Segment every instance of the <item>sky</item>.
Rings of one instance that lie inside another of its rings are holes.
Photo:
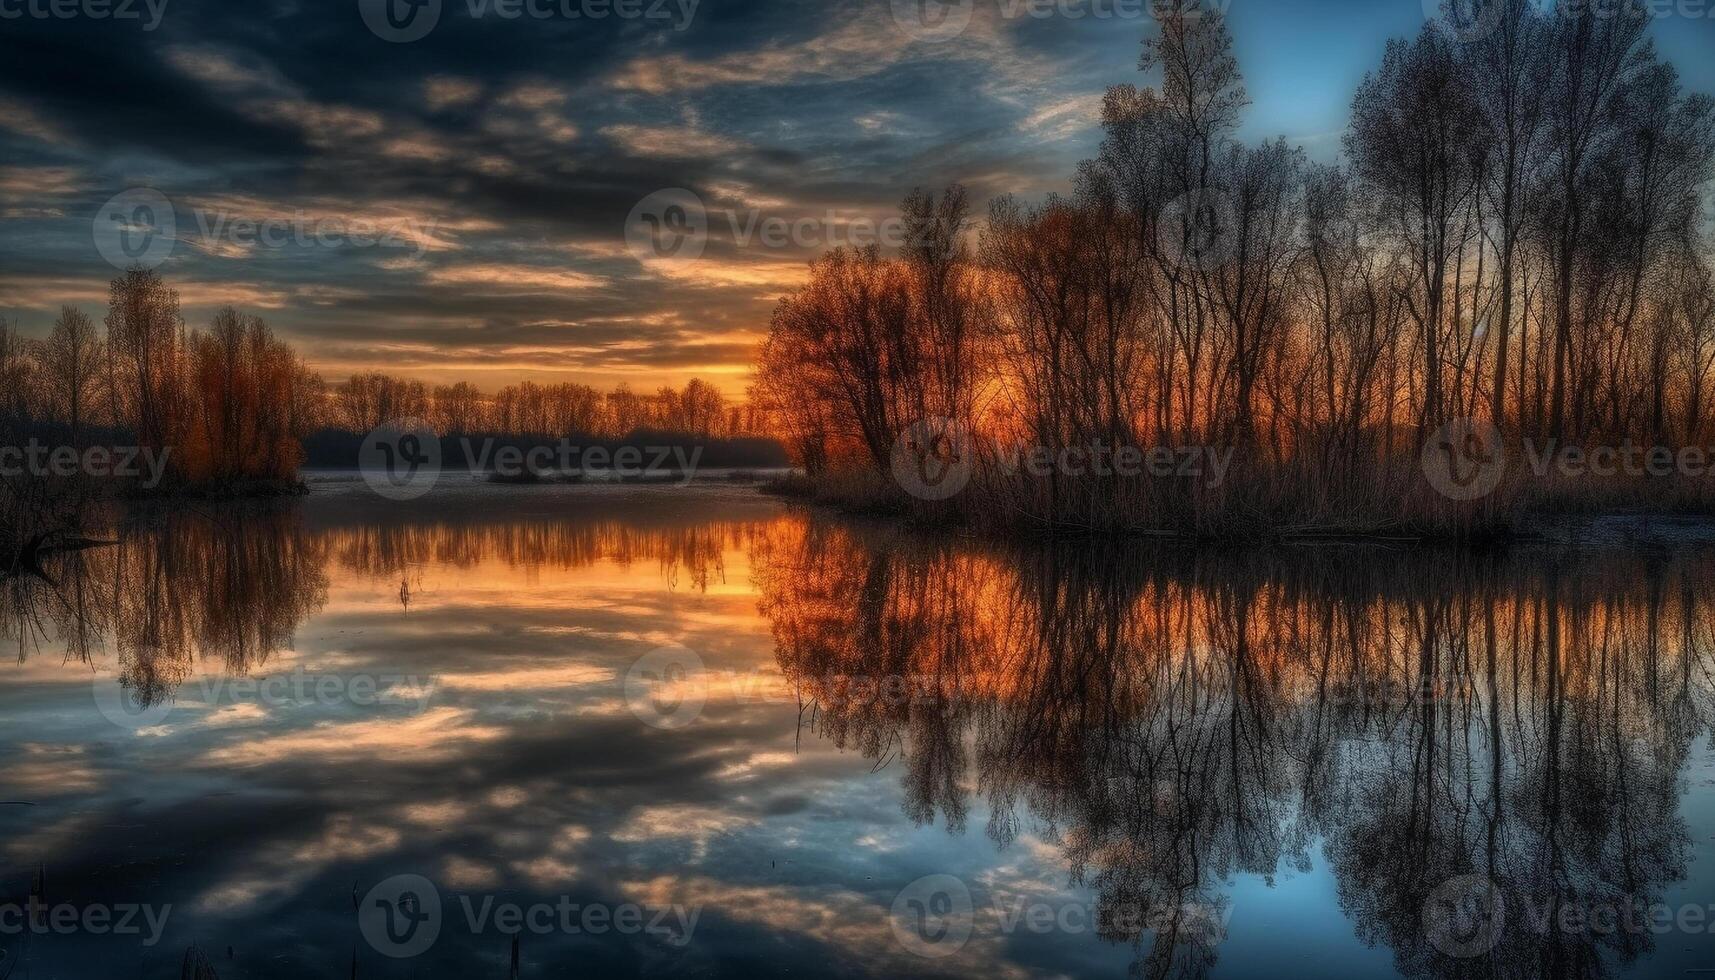
[[[263,317],[330,380],[378,369],[440,383],[469,379],[488,391],[523,379],[651,388],[701,376],[739,397],[774,304],[829,246],[897,238],[889,219],[910,190],[965,183],[979,214],[997,194],[1034,199],[1067,189],[1076,164],[1097,149],[1101,92],[1113,83],[1138,82],[1139,44],[1153,27],[1142,0],[966,0],[949,21],[921,19],[915,0],[0,0],[0,315],[41,336],[64,303],[102,317],[115,270],[141,258],[179,289],[187,325],[200,328],[226,303]],[[1253,140],[1283,134],[1320,160],[1335,158],[1353,92],[1390,37],[1414,34],[1426,21],[1423,0],[1224,0],[1252,103],[1240,136]],[[1715,94],[1715,0],[1672,0],[1681,6],[1653,29],[1691,88]]]

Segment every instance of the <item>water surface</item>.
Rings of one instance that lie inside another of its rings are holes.
[[[51,582],[6,582],[0,628],[14,656],[0,674],[0,905],[38,911],[0,919],[0,977],[682,975],[1280,976],[1682,976],[1715,966],[1715,597],[1715,552],[1484,555],[1363,550],[1201,555],[1133,549],[977,547],[794,510],[743,487],[448,487],[409,505],[378,500],[346,477],[321,476],[302,505],[133,515],[113,546],[62,559]],[[140,933],[51,925],[52,910],[138,907],[156,916]]]

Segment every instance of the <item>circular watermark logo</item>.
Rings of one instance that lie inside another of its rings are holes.
[[[935,874],[916,879],[899,892],[892,903],[890,921],[895,938],[907,951],[922,957],[935,959],[950,956],[960,951],[970,939],[974,923],[974,906],[969,889],[959,877],[945,874]]]
[[[415,874],[391,876],[376,885],[361,900],[358,910],[359,929],[369,945],[380,954],[397,959],[415,957],[429,950],[437,940],[442,926],[442,903],[437,887],[426,878]]]
[[[1158,240],[1163,257],[1172,264],[1210,272],[1230,262],[1236,254],[1238,246],[1238,222],[1236,209],[1227,194],[1211,189],[1198,189],[1182,195],[1166,205],[1159,219]]]
[[[365,24],[378,38],[391,43],[407,43],[421,40],[434,30],[441,16],[443,0],[358,0],[359,12]]]
[[[137,731],[162,724],[173,708],[172,703],[165,698],[151,702],[138,697],[135,689],[122,683],[118,678],[96,674],[93,678],[93,698],[98,712],[117,727],[131,731]]]
[[[441,470],[441,450],[439,438],[434,429],[420,419],[401,419],[383,424],[369,433],[359,450],[359,468],[364,481],[375,493],[390,500],[405,501],[419,498],[430,492],[438,482]]]
[[[674,730],[688,726],[700,716],[707,699],[707,678],[702,658],[694,651],[681,645],[668,645],[651,651],[638,659],[627,672],[624,681],[624,694],[627,705],[635,717],[652,727]]]
[[[1431,433],[1422,448],[1421,463],[1426,477],[1437,492],[1454,501],[1473,501],[1488,496],[1500,485],[1507,468],[1506,450],[1501,433],[1493,424],[1461,417],[1448,422]]]
[[[1421,917],[1427,939],[1434,948],[1451,957],[1465,959],[1481,956],[1491,951],[1499,942],[1506,925],[1505,896],[1491,879],[1480,875],[1465,875],[1448,880],[1431,892],[1424,902]]]
[[[177,241],[177,219],[173,204],[163,193],[152,188],[138,187],[121,192],[102,205],[93,219],[93,239],[97,251],[109,264],[122,271],[133,267],[156,268],[171,256]]]
[[[975,445],[967,428],[957,421],[931,416],[914,423],[895,440],[890,459],[892,475],[901,488],[914,497],[930,501],[946,500],[958,494],[968,485],[975,468]]]
[[[634,206],[626,220],[625,233],[628,250],[641,262],[657,259],[674,259],[693,260],[700,258],[707,244],[709,224],[707,211],[700,197],[692,191],[682,188],[668,188],[647,195]]]
[[[1505,0],[1421,0],[1426,19],[1442,24],[1457,42],[1467,44],[1482,40],[1492,34],[1500,25],[1505,7]]]
[[[933,42],[950,40],[963,34],[971,22],[974,10],[974,0],[889,0],[894,23],[909,37],[915,40]]]

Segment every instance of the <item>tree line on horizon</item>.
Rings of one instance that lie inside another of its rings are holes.
[[[622,384],[607,394],[585,385],[520,383],[487,395],[468,382],[437,386],[382,374],[361,374],[330,385],[261,319],[226,306],[215,313],[206,329],[186,329],[177,293],[154,271],[135,267],[111,281],[109,309],[101,325],[79,309],[66,305],[43,340],[31,340],[0,319],[0,440],[9,443],[46,429],[64,436],[76,449],[123,436],[152,451],[166,449],[172,482],[178,487],[293,480],[304,461],[304,439],[327,430],[361,434],[400,419],[422,420],[445,436],[485,435],[511,439],[620,438],[644,428],[705,439],[754,433],[758,418],[747,406],[729,404],[718,389],[700,378],[644,396]]]
[[[538,439],[577,436],[618,439],[641,430],[667,431],[702,438],[757,436],[761,425],[759,413],[749,405],[729,403],[717,387],[699,378],[691,378],[681,389],[663,385],[650,394],[637,392],[623,382],[607,393],[583,383],[540,384],[528,381],[503,387],[490,396],[469,382],[431,386],[424,382],[378,373],[355,375],[330,389],[329,410],[331,423],[350,432],[367,432],[389,421],[418,418],[443,436],[493,435],[514,438]]]
[[[1143,46],[1139,69],[1160,75],[1156,87],[1114,86],[1105,93],[1100,151],[1079,167],[1070,192],[1033,205],[1002,196],[972,244],[965,191],[910,195],[901,208],[911,243],[894,258],[873,249],[837,248],[814,263],[807,283],[779,303],[756,370],[755,392],[803,468],[835,495],[854,474],[879,487],[903,435],[922,419],[945,419],[984,436],[966,448],[950,438],[923,440],[916,453],[977,456],[974,488],[956,499],[970,514],[1035,526],[1087,528],[1349,527],[1487,519],[1527,502],[1528,491],[1511,478],[1503,492],[1461,511],[1433,495],[1418,464],[1424,441],[1455,419],[1493,425],[1507,443],[1710,445],[1715,438],[1715,298],[1703,202],[1715,165],[1715,98],[1687,92],[1647,38],[1648,12],[1629,0],[1582,0],[1545,9],[1531,0],[1488,0],[1473,15],[1493,29],[1469,42],[1433,21],[1414,38],[1392,40],[1355,95],[1339,161],[1315,164],[1283,138],[1248,146],[1235,136],[1249,102],[1224,13],[1197,0],[1167,0]],[[1026,479],[997,466],[992,439],[1041,446],[1233,446],[1240,468],[1218,488],[1068,474]]]

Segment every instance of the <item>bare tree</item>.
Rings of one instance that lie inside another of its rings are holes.
[[[177,294],[154,271],[136,267],[111,282],[110,305],[106,320],[114,393],[142,446],[157,448],[173,445],[182,428],[185,397],[182,321]]]
[[[44,389],[44,399],[50,416],[68,425],[75,439],[79,437],[99,406],[99,386],[102,380],[104,363],[102,344],[93,320],[79,309],[63,307],[40,351],[41,382]]]
[[[1528,197],[1543,136],[1550,68],[1547,52],[1547,26],[1534,0],[1489,0],[1497,19],[1493,30],[1473,44],[1466,54],[1467,71],[1481,115],[1482,139],[1490,147],[1482,190],[1488,201],[1492,219],[1486,231],[1498,256],[1499,310],[1492,327],[1496,340],[1496,354],[1490,406],[1491,418],[1497,426],[1507,426],[1506,393],[1510,340],[1514,329],[1518,255],[1528,213]]]
[[[0,318],[0,419],[9,422],[21,421],[29,415],[32,408],[30,343],[5,318]]]
[[[1539,221],[1549,273],[1554,289],[1551,308],[1553,336],[1547,434],[1559,440],[1568,433],[1567,394],[1570,373],[1577,371],[1575,338],[1596,314],[1588,303],[1579,304],[1579,264],[1590,252],[1589,203],[1603,150],[1619,137],[1622,129],[1617,108],[1653,53],[1644,38],[1649,21],[1630,0],[1560,0],[1550,20],[1547,45],[1552,67],[1547,100],[1546,166],[1538,199]]]
[[[1359,176],[1376,192],[1382,225],[1416,276],[1408,307],[1421,338],[1421,425],[1438,426],[1444,419],[1444,349],[1456,324],[1449,323],[1450,280],[1456,274],[1461,245],[1460,234],[1485,165],[1473,96],[1455,52],[1453,41],[1431,24],[1413,41],[1390,41],[1380,72],[1366,78],[1355,100],[1345,147]]]

